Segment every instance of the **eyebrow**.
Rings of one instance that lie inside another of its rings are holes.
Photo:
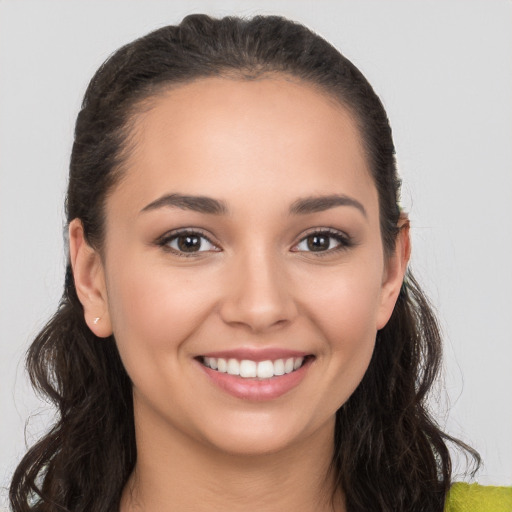
[[[205,196],[197,196],[175,193],[165,195],[150,203],[141,210],[141,213],[165,207],[176,207],[181,209],[194,211],[205,214],[222,215],[229,215],[229,209],[227,205],[224,201]],[[342,194],[334,194],[322,196],[311,196],[297,199],[290,205],[289,212],[290,215],[304,215],[324,211],[341,206],[349,206],[358,209],[367,218],[367,214],[363,205],[355,199]]]
[[[354,207],[362,213],[364,217],[367,217],[367,213],[362,203],[353,198],[342,194],[331,194],[333,195],[321,196],[312,196],[298,199],[291,204],[289,211],[291,215],[298,215],[314,213],[323,211],[340,206],[349,206]]]
[[[186,210],[190,210],[205,214],[222,215],[226,215],[229,213],[229,209],[224,201],[219,200],[204,196],[196,196],[175,193],[165,195],[157,199],[146,206],[141,211],[141,213],[165,207],[177,207]]]

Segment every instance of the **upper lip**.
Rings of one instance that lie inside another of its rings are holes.
[[[261,361],[270,360],[286,359],[293,357],[305,357],[312,354],[303,351],[280,348],[239,348],[236,349],[213,351],[202,354],[200,357],[206,357],[230,359],[243,360],[249,360],[257,362]]]

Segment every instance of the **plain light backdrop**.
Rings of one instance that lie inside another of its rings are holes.
[[[31,392],[23,367],[23,356],[30,342],[54,311],[62,291],[65,260],[63,241],[63,203],[74,122],[86,85],[99,65],[118,47],[162,25],[178,23],[187,13],[200,12],[221,15],[281,14],[306,24],[335,45],[362,70],[382,99],[393,127],[399,168],[404,183],[402,203],[412,219],[413,255],[411,266],[435,305],[443,329],[445,349],[443,388],[430,400],[442,426],[480,451],[485,463],[476,480],[489,484],[512,484],[512,148],[512,3],[508,1],[349,1],[331,0],[161,1],[93,0],[36,1],[0,0],[0,487],[6,487],[15,465],[25,451],[25,435],[30,445],[50,423],[52,411]]]

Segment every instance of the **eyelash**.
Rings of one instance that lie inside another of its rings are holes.
[[[209,237],[199,230],[195,229],[194,230],[186,229],[187,230],[176,231],[165,234],[156,241],[157,245],[179,257],[184,257],[186,258],[195,257],[206,251],[193,252],[189,253],[178,251],[170,247],[169,246],[170,242],[183,236],[191,236],[203,238],[211,244],[215,246],[215,243],[211,241]]]
[[[328,256],[341,251],[346,250],[354,246],[354,241],[347,235],[337,230],[330,228],[315,228],[315,229],[305,234],[296,245],[296,246],[300,244],[308,238],[314,235],[321,235],[326,236],[333,239],[338,243],[337,247],[323,251],[316,252],[314,251],[305,251],[313,254],[317,257],[321,257]]]
[[[303,251],[313,253],[315,256],[320,257],[331,255],[336,252],[348,249],[354,245],[354,243],[349,236],[331,228],[318,228],[305,234],[295,246],[297,246],[308,238],[314,235],[326,235],[330,238],[335,239],[338,243],[337,247],[323,251]],[[171,242],[183,236],[191,236],[203,238],[211,244],[215,246],[208,236],[199,230],[195,230],[185,229],[187,230],[176,231],[168,233],[157,239],[156,244],[165,250],[171,252],[179,257],[192,258],[197,257],[203,252],[208,251],[202,251],[187,253],[168,247]],[[293,251],[297,253],[302,251]]]

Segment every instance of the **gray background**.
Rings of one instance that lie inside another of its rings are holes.
[[[62,290],[65,256],[62,237],[63,202],[74,121],[86,84],[102,61],[119,46],[162,25],[179,22],[186,13],[237,14],[278,13],[305,23],[338,47],[364,72],[386,105],[394,132],[399,168],[404,181],[402,202],[412,218],[413,256],[411,265],[436,307],[445,337],[445,370],[442,386],[430,399],[442,426],[480,450],[486,464],[476,479],[487,484],[512,484],[512,354],[511,331],[512,295],[512,151],[512,32],[510,27],[512,4],[508,1],[282,1],[94,1],[88,0],[36,1],[0,0],[0,486],[7,487],[10,473],[25,450],[25,436],[31,444],[52,418],[52,411],[33,395],[23,370],[23,356],[31,340],[55,309]]]

